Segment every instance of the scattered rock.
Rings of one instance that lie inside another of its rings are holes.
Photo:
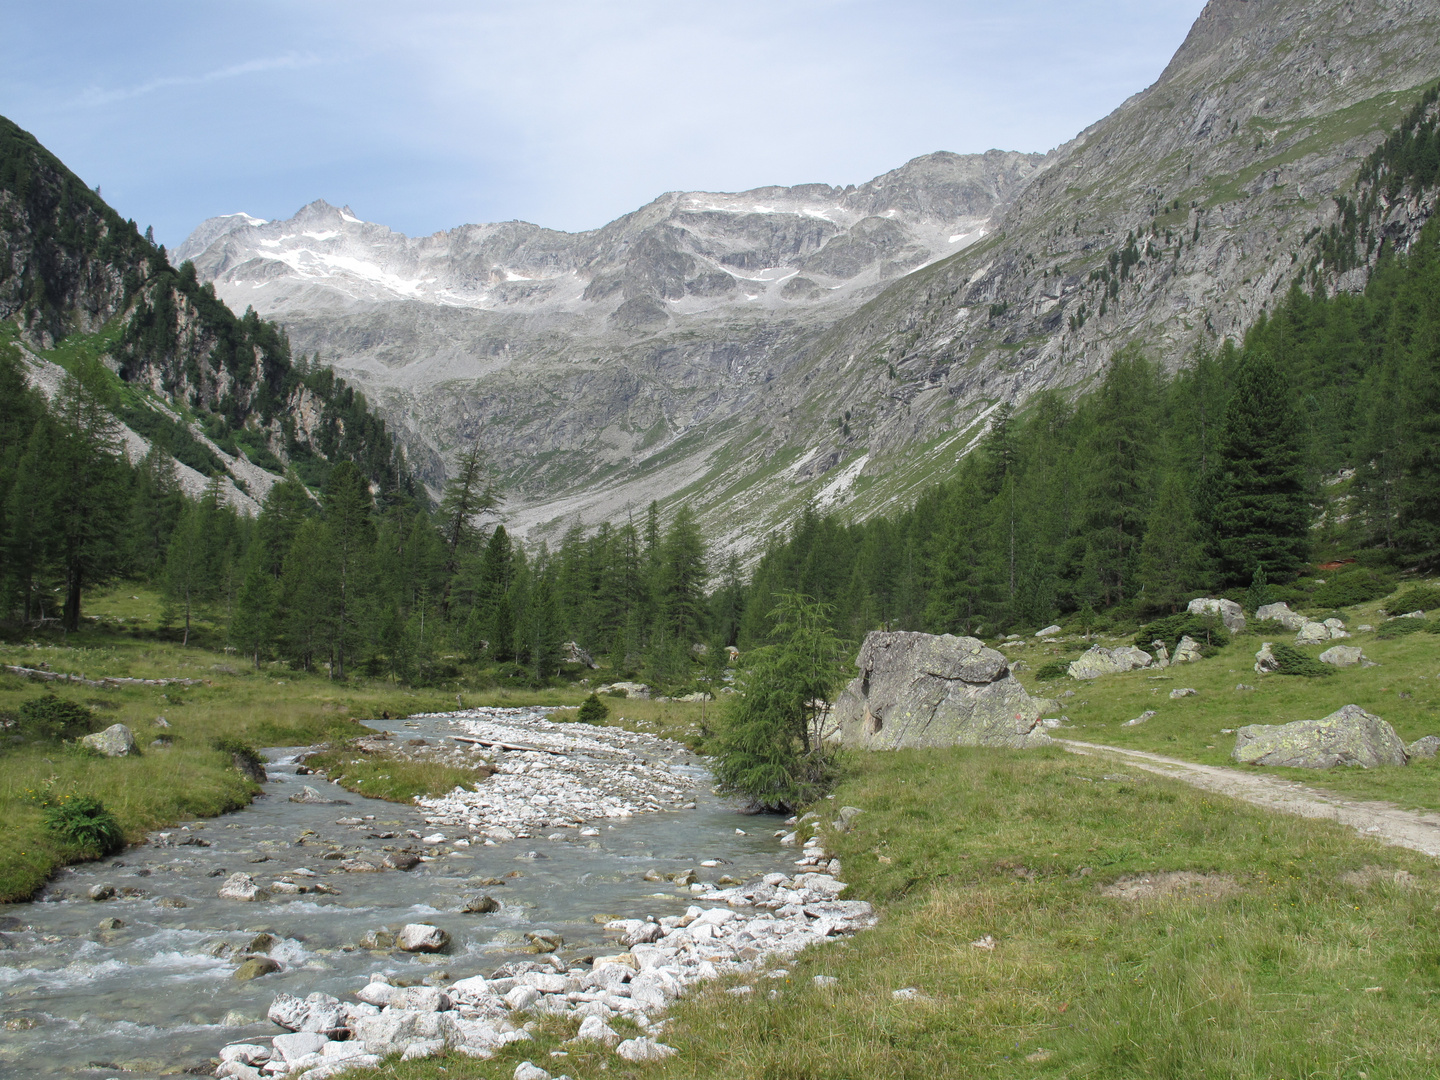
[[[1242,683],[1238,683],[1235,687],[1235,691],[1253,691],[1256,687]]]
[[[1242,633],[1246,627],[1246,620],[1240,605],[1234,601],[1212,598],[1197,598],[1189,602],[1187,609],[1190,614],[1219,616],[1226,629],[1233,633]]]
[[[1040,708],[1012,675],[1005,656],[974,638],[906,632],[875,632],[868,633],[856,661],[861,673],[840,696],[833,711],[841,742],[873,749],[920,746],[983,745],[1019,748],[1052,742],[1039,726]]]
[[[1198,662],[1204,658],[1201,644],[1185,634],[1179,641],[1171,661],[1173,664]]]
[[[525,1061],[517,1065],[513,1074],[513,1080],[552,1080],[551,1073],[529,1062]]]
[[[1198,690],[1194,688],[1178,688],[1170,690],[1169,695],[1170,699],[1179,699],[1190,696],[1198,696]]]
[[[1122,673],[1151,666],[1152,656],[1135,646],[1122,646],[1112,649],[1096,645],[1068,666],[1068,672],[1071,677],[1079,679],[1091,679],[1106,675]]]
[[[394,852],[385,854],[384,863],[394,869],[405,871],[409,870],[420,864],[422,860],[419,855],[409,852]]]
[[[621,1042],[615,1049],[617,1055],[628,1061],[639,1063],[661,1061],[675,1054],[676,1050],[669,1046],[658,1042],[648,1037],[642,1036]]]
[[[478,894],[467,899],[460,910],[464,913],[477,914],[486,914],[500,910],[500,902],[487,894]]]
[[[1308,620],[1304,616],[1294,612],[1289,608],[1287,603],[1279,602],[1261,606],[1255,613],[1257,620],[1278,622],[1288,631],[1299,631]]]
[[[1145,723],[1156,715],[1156,710],[1145,710],[1142,714],[1130,720],[1123,722],[1121,726],[1138,726]]]
[[[237,872],[230,875],[218,891],[218,896],[223,899],[245,902],[257,902],[269,899],[269,894],[257,885],[251,876],[242,872]]]
[[[1306,622],[1297,633],[1294,641],[1296,645],[1310,645],[1322,643],[1331,639],[1331,629],[1322,623],[1314,622]]]
[[[249,981],[267,974],[275,973],[281,970],[281,965],[268,956],[255,956],[251,955],[244,958],[232,974],[232,979],[242,982]]]
[[[450,945],[450,935],[444,930],[430,924],[405,924],[396,938],[396,944],[399,949],[409,952],[424,952],[429,953],[442,951]]]
[[[1034,636],[1038,638],[1048,638],[1059,634],[1063,631],[1058,624],[1053,624],[1036,632]]]
[[[157,898],[156,903],[159,908],[175,910],[187,908],[189,906],[187,901],[181,897],[169,896]]]
[[[1263,642],[1261,648],[1255,655],[1254,671],[1258,674],[1268,674],[1277,671],[1280,665],[1279,661],[1274,655],[1272,650],[1273,642]]]
[[[116,890],[113,885],[105,884],[97,884],[91,886],[87,891],[89,898],[93,901],[103,901],[111,899],[116,896]]]
[[[100,732],[85,736],[79,741],[82,745],[108,757],[128,756],[139,752],[137,744],[130,729],[124,723],[116,723]]]
[[[1320,654],[1318,658],[1321,662],[1329,664],[1339,668],[1345,668],[1355,666],[1365,660],[1362,649],[1356,646],[1333,646]]]
[[[1440,736],[1430,735],[1418,739],[1409,745],[1407,752],[1409,758],[1434,759],[1440,748]]]
[[[358,943],[359,947],[370,950],[384,950],[394,948],[396,939],[395,935],[385,930],[371,930],[364,935]]]
[[[1237,762],[1271,766],[1326,768],[1342,765],[1372,768],[1381,765],[1405,765],[1408,759],[1405,746],[1388,723],[1351,703],[1319,720],[1298,721],[1283,725],[1249,725],[1238,730],[1232,757]]]
[[[289,796],[289,801],[298,803],[315,804],[335,804],[337,800],[327,799],[320,791],[308,785],[304,785],[302,792]]]
[[[108,917],[101,920],[97,925],[97,929],[103,931],[108,931],[122,928],[126,925],[121,919],[114,917]]]
[[[579,1030],[573,1041],[591,1041],[600,1042],[607,1046],[613,1046],[620,1041],[619,1033],[612,1028],[600,1017],[591,1015],[582,1020]]]

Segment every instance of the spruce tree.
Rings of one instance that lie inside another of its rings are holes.
[[[1292,580],[1307,560],[1312,512],[1306,492],[1303,427],[1291,400],[1293,390],[1285,373],[1266,350],[1257,349],[1243,355],[1235,377],[1235,388],[1225,414],[1216,470],[1209,479],[1209,519],[1214,554],[1223,586],[1247,585],[1260,564],[1273,581]]]
[[[1209,576],[1209,562],[1206,554],[1204,536],[1194,511],[1193,500],[1183,476],[1171,471],[1162,480],[1148,520],[1140,553],[1138,578],[1146,608],[1175,614],[1190,597],[1205,589]]]

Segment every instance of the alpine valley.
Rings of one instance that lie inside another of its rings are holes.
[[[283,325],[298,353],[317,353],[377,405],[423,483],[437,493],[461,448],[477,440],[502,478],[512,530],[537,539],[684,498],[720,552],[751,553],[806,502],[859,520],[909,502],[975,445],[993,408],[1049,388],[1082,389],[1123,345],[1137,342],[1173,370],[1199,345],[1237,336],[1296,282],[1358,292],[1382,245],[1370,241],[1353,265],[1321,257],[1326,238],[1340,222],[1360,165],[1440,73],[1440,6],[1428,0],[1212,0],[1156,83],[1050,153],[929,154],[859,186],[768,187],[736,194],[673,192],[595,231],[568,234],[521,222],[474,225],[413,239],[318,200],[283,222],[237,214],[206,220],[174,254],[236,311],[251,308]],[[1433,208],[1433,194],[1373,203],[1373,235],[1404,249]]]

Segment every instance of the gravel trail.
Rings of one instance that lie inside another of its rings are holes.
[[[1387,802],[1358,800],[1312,788],[1291,780],[1243,770],[1199,764],[1141,751],[1064,739],[1056,739],[1074,754],[1115,757],[1134,767],[1269,809],[1305,817],[1330,819],[1354,828],[1359,835],[1417,851],[1440,859],[1440,813],[1406,810]]]

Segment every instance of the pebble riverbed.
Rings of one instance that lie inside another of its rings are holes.
[[[329,1076],[384,1052],[425,1054],[445,1045],[479,1057],[528,1034],[524,1025],[541,1012],[576,1017],[581,1037],[607,1043],[634,1060],[668,1052],[654,1037],[619,1039],[609,1021],[623,1017],[657,1037],[665,1008],[689,984],[723,974],[758,970],[768,959],[871,924],[868,905],[836,900],[838,864],[813,846],[801,852],[780,845],[781,819],[746,816],[710,793],[708,773],[684,748],[646,734],[549,722],[541,709],[482,709],[373,723],[400,746],[420,737],[456,761],[485,757],[498,771],[471,790],[404,806],[365,799],[297,770],[298,749],[271,751],[267,794],[236,814],[166,830],[110,861],[70,868],[34,904],[0,906],[0,1076],[159,1077],[219,1062],[227,1076]],[[407,952],[396,947],[429,927],[446,941],[442,952]],[[234,977],[248,961],[271,971],[249,981]]]

